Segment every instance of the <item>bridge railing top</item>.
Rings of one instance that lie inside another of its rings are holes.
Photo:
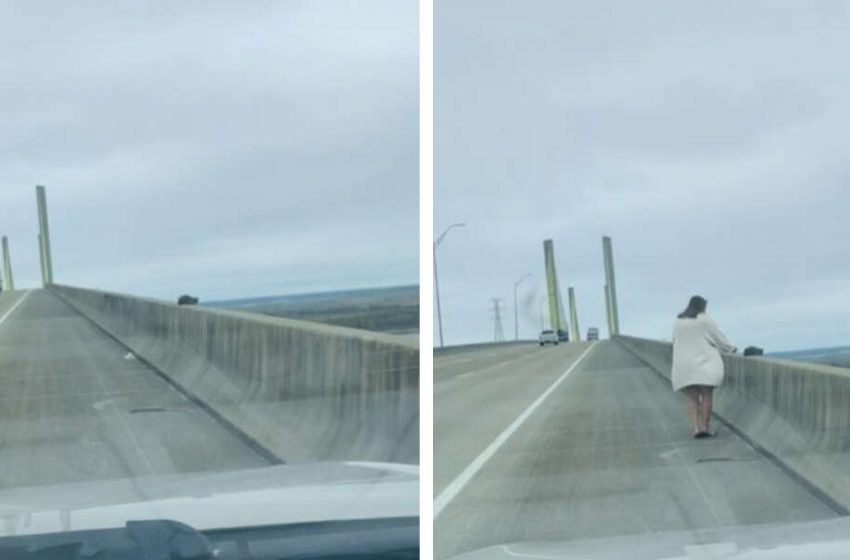
[[[723,354],[723,359],[744,365],[748,362],[756,362],[770,364],[775,364],[824,374],[837,375],[844,377],[850,377],[850,369],[842,367],[819,363],[793,360],[786,358],[782,358],[771,356],[745,356],[738,354]],[[621,339],[638,343],[645,343],[672,348],[672,342],[621,334],[613,337],[614,340]]]
[[[112,298],[116,300],[133,300],[159,306],[166,306],[172,308],[179,308],[181,312],[209,314],[251,321],[257,324],[285,327],[309,331],[324,335],[351,338],[415,350],[419,349],[419,341],[409,337],[321,323],[235,310],[209,307],[202,305],[179,305],[175,302],[114,292],[98,289],[83,288],[57,284],[51,284],[48,289],[52,289],[61,293],[71,291],[94,297]]]

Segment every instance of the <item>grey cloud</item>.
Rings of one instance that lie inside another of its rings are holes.
[[[0,225],[11,237],[22,283],[37,283],[33,184],[48,186],[57,280],[167,297],[189,285],[210,298],[417,282],[418,274],[418,11],[416,1],[290,1],[227,2],[79,3],[59,9],[51,2],[6,3],[0,9],[3,88],[0,92],[0,200],[3,208]]]
[[[802,122],[807,122],[823,113],[825,109],[819,98],[796,84],[779,82],[762,82],[745,91],[725,91],[709,84],[683,82],[672,86],[641,107],[593,105],[577,107],[565,120],[564,127],[577,136],[581,136],[591,152],[599,150],[613,152],[610,157],[638,155],[676,160],[689,157],[712,160],[720,156],[734,156],[758,150],[761,143],[769,141],[772,136]]]
[[[487,300],[494,295],[504,298],[513,326],[512,282],[529,270],[536,276],[520,289],[520,326],[525,336],[534,336],[540,325],[540,300],[543,296],[542,240],[554,238],[562,287],[576,286],[582,328],[604,325],[601,235],[613,235],[624,331],[647,336],[669,337],[670,321],[694,292],[707,296],[722,326],[735,339],[777,349],[847,343],[839,287],[850,284],[844,212],[850,202],[843,124],[850,116],[850,86],[842,53],[849,47],[847,6],[829,3],[812,10],[790,2],[725,5],[666,2],[565,3],[542,1],[524,3],[467,1],[437,3],[435,28],[435,231],[454,221],[468,221],[469,227],[451,234],[439,251],[445,330],[449,343],[488,339],[493,334]],[[832,308],[824,291],[837,292]]]

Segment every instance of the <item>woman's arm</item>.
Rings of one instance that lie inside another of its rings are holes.
[[[733,352],[737,351],[737,348],[731,344],[719,328],[709,316],[703,314],[703,320],[706,326],[706,331],[707,337],[710,343],[722,352]]]

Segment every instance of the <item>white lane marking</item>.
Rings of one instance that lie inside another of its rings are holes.
[[[26,298],[33,292],[27,291],[23,296],[19,298],[17,302],[7,311],[7,313],[0,317],[0,326],[9,318],[19,305],[21,305]]]
[[[509,438],[513,435],[544,401],[568,376],[583,360],[596,345],[594,341],[563,374],[509,426],[471,463],[465,468],[463,472],[444,488],[434,501],[434,518],[436,519],[440,514]]]

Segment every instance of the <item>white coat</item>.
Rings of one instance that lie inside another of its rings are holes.
[[[719,386],[723,383],[724,367],[720,352],[731,352],[737,349],[726,338],[714,322],[705,313],[701,313],[695,319],[685,318],[676,318],[673,334],[673,351],[671,380],[675,392],[691,385]]]

